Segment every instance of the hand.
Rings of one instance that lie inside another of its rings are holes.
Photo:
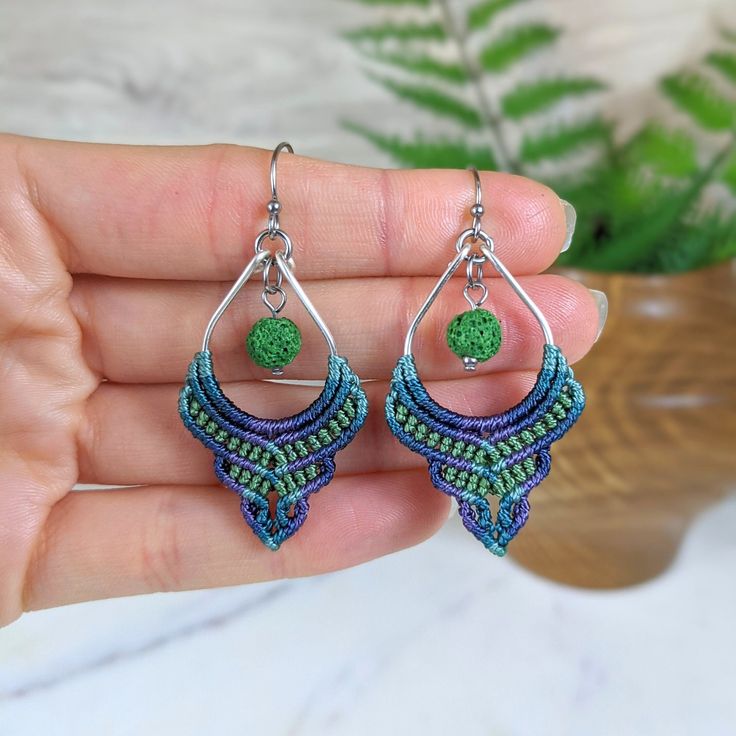
[[[450,259],[456,234],[467,225],[473,178],[464,171],[385,171],[348,167],[283,154],[278,168],[283,226],[294,241],[298,275],[335,336],[338,348],[365,382],[371,407],[368,422],[355,441],[337,456],[338,475],[313,499],[310,515],[300,532],[276,554],[263,547],[240,517],[238,496],[216,484],[210,453],[189,435],[177,417],[177,393],[210,315],[252,254],[252,240],[265,224],[270,152],[229,146],[162,148],[86,145],[0,136],[0,623],[7,623],[27,610],[102,597],[233,584],[317,573],[353,565],[422,541],[438,529],[448,515],[448,500],[431,486],[423,458],[401,447],[384,424],[383,407],[390,373],[400,352],[408,323]],[[536,275],[554,261],[565,239],[564,207],[550,189],[526,179],[502,174],[483,174],[485,228],[495,237],[497,252],[548,317],[557,340],[571,361],[579,359],[595,340],[598,318],[594,300],[585,288],[558,275]],[[415,344],[419,368],[433,396],[453,409],[476,414],[501,411],[521,399],[534,382],[543,342],[533,318],[499,278],[491,286],[491,306],[504,324],[505,342],[501,352],[469,378],[443,341],[450,318],[466,307],[460,285],[449,285],[421,327]],[[221,322],[213,339],[214,366],[226,393],[251,413],[279,417],[305,408],[318,389],[259,382],[269,375],[248,361],[243,342],[253,321],[264,314],[259,288],[245,288]],[[326,368],[326,346],[294,298],[286,311],[303,328],[304,350],[288,371],[287,378],[322,379]],[[72,492],[76,483],[136,487]]]

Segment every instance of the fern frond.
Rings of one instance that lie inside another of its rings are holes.
[[[601,192],[605,199],[601,199],[600,212],[606,212],[606,238],[577,259],[577,266],[603,271],[651,271],[653,262],[678,234],[692,211],[700,200],[704,188],[713,179],[714,169],[712,164],[686,185],[669,186],[654,182],[644,183],[632,187],[631,173],[623,172],[614,181],[615,187]]]
[[[462,83],[467,81],[468,75],[466,70],[459,63],[443,62],[427,54],[421,54],[402,51],[391,53],[380,51],[366,54],[367,57],[378,62],[392,65],[405,71],[422,76],[436,78],[447,82]]]
[[[504,95],[501,101],[502,111],[509,118],[518,119],[544,111],[552,107],[569,97],[576,97],[604,89],[605,85],[598,80],[591,78],[561,78],[557,79],[545,79],[521,85]]]
[[[695,72],[682,72],[665,78],[660,85],[665,93],[675,105],[690,115],[695,121],[708,130],[715,131],[725,131],[733,129],[736,122],[736,103],[724,98],[709,79]]]
[[[711,212],[677,228],[667,247],[656,252],[651,263],[647,265],[649,271],[664,273],[681,273],[711,265],[736,256],[736,218],[724,216],[717,212]]]
[[[697,132],[680,131],[652,121],[623,143],[614,142],[612,124],[600,117],[572,120],[557,127],[541,116],[560,105],[603,90],[605,85],[593,78],[569,76],[524,79],[494,100],[491,111],[474,85],[476,73],[495,75],[495,79],[554,43],[561,32],[547,23],[518,21],[505,31],[502,26],[484,38],[480,52],[476,52],[477,70],[434,51],[435,42],[449,42],[453,34],[433,12],[440,0],[352,0],[364,6],[416,9],[412,19],[395,16],[345,34],[374,68],[372,79],[402,101],[459,124],[465,132],[445,137],[422,133],[395,136],[351,121],[343,125],[403,166],[463,168],[471,164],[488,170],[502,166],[521,174],[541,164],[564,160],[580,152],[605,154],[576,158],[573,173],[568,161],[557,167],[559,181],[545,180],[576,205],[579,214],[576,247],[560,259],[569,265],[603,271],[676,272],[696,268],[736,256],[736,217],[728,207],[716,212],[703,193],[712,182],[723,182],[736,197],[736,87],[732,95],[727,83],[736,84],[736,29],[722,32],[721,46],[707,55],[699,69],[680,71],[661,80],[662,93],[704,131],[729,132],[733,151],[723,150],[704,167],[702,160],[708,146],[700,147]],[[485,31],[502,15],[525,0],[468,0],[465,26],[470,34]],[[533,132],[528,132],[518,147],[507,140],[506,127],[536,115]],[[481,136],[467,133],[487,131],[490,145]]]
[[[470,31],[485,29],[495,16],[502,11],[525,0],[485,0],[469,9],[467,17],[467,26]]]
[[[713,238],[712,246],[706,260],[708,262],[702,265],[710,265],[719,263],[736,258],[736,218],[732,218],[724,221],[721,231]]]
[[[563,126],[551,131],[546,131],[537,135],[525,137],[522,142],[520,153],[521,160],[529,164],[535,164],[545,160],[566,158],[581,149],[596,143],[608,142],[611,135],[611,125],[598,117],[588,121]]]
[[[440,41],[445,40],[446,34],[443,26],[438,22],[418,23],[414,22],[401,24],[388,22],[384,24],[351,30],[344,33],[345,38],[354,42],[369,41],[378,43],[389,40],[405,41],[424,40],[433,40]]]
[[[732,153],[726,160],[720,172],[720,179],[730,190],[736,197],[736,153]]]
[[[470,129],[477,129],[482,127],[482,120],[478,112],[471,106],[455,97],[440,91],[428,85],[417,85],[400,82],[389,78],[368,74],[369,77],[404,101],[409,102],[434,113],[439,116],[453,119]]]
[[[388,154],[399,164],[414,168],[465,168],[471,164],[482,170],[492,170],[497,168],[495,160],[487,147],[469,145],[465,140],[437,139],[426,138],[420,134],[410,141],[397,136],[389,136],[352,122],[345,122],[344,127],[368,141],[380,150]]]
[[[716,51],[709,54],[706,58],[706,62],[711,66],[716,69],[728,79],[732,82],[736,83],[736,53],[732,53],[720,51]]]
[[[629,143],[627,147],[628,156],[632,163],[650,168],[659,175],[676,178],[686,178],[694,175],[698,171],[697,149],[695,140],[683,131],[670,130],[657,123],[650,123],[641,130]]]
[[[479,60],[484,70],[496,73],[503,71],[516,62],[553,43],[560,34],[559,30],[543,23],[531,23],[514,27],[507,30],[483,49],[480,54]]]

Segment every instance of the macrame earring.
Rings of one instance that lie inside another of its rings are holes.
[[[479,173],[473,168],[476,196],[471,212],[473,224],[456,239],[456,255],[429,295],[411,324],[406,337],[403,356],[397,361],[386,403],[386,416],[390,429],[402,443],[427,459],[432,482],[437,489],[455,498],[465,527],[495,555],[504,556],[508,544],[525,524],[529,513],[529,494],[550,472],[550,445],[562,436],[580,416],[585,404],[584,393],[561,351],[554,343],[550,328],[544,316],[495,254],[493,240],[481,227],[481,218],[484,212]],[[541,368],[534,387],[522,402],[502,414],[482,417],[460,415],[441,406],[431,398],[418,375],[412,348],[415,332],[442,289],[464,262],[468,279],[463,291],[471,310],[454,317],[447,329],[448,347],[462,359],[466,370],[474,371],[478,363],[489,359],[501,349],[502,331],[498,319],[490,312],[481,308],[489,294],[483,279],[483,266],[490,263],[532,313],[541,328],[545,342]],[[495,496],[498,501],[494,519],[490,499]]]
[[[308,513],[310,496],[330,482],[335,471],[335,454],[352,440],[365,421],[368,402],[357,377],[346,359],[338,355],[333,337],[294,275],[291,240],[278,224],[281,205],[277,195],[276,170],[279,153],[284,149],[293,153],[292,145],[282,142],[273,152],[270,169],[272,199],[268,203],[268,225],[255,239],[255,254],[214,313],[206,328],[201,350],[193,357],[179,400],[179,413],[186,427],[202,444],[213,452],[215,474],[222,484],[239,493],[243,517],[261,541],[274,551],[301,527]],[[223,392],[215,376],[209,345],[215,326],[235,297],[254,273],[260,270],[263,276],[262,301],[272,315],[255,322],[246,339],[247,352],[255,363],[277,375],[296,357],[301,347],[301,333],[292,320],[278,316],[286,305],[287,295],[282,285],[284,278],[321,332],[329,349],[327,376],[322,393],[306,410],[281,420],[258,418],[237,407]],[[265,249],[264,245],[280,239],[283,249],[273,252]]]

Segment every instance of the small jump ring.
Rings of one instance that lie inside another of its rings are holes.
[[[283,256],[284,260],[288,261],[291,259],[293,248],[292,243],[289,237],[284,231],[277,229],[272,232],[268,229],[265,229],[257,236],[254,245],[254,250],[257,255],[264,250],[263,245],[266,238],[273,239],[279,238],[284,244]]]
[[[469,241],[475,242],[480,240],[483,245],[493,252],[495,247],[493,239],[485,231],[481,230],[476,234],[472,227],[463,231],[458,237],[455,245],[457,253],[460,253]],[[472,250],[467,259],[477,264],[483,263],[488,259],[483,255],[472,254]]]

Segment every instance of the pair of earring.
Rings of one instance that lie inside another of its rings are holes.
[[[478,170],[472,169],[475,182],[475,202],[471,209],[472,226],[460,233],[455,244],[456,254],[414,318],[406,336],[403,355],[395,367],[385,408],[388,425],[399,441],[428,460],[431,479],[436,489],[455,498],[465,527],[490,551],[500,557],[529,517],[529,492],[544,479],[550,468],[550,447],[579,417],[585,402],[583,391],[552,335],[545,317],[495,254],[494,241],[482,228],[483,204]],[[309,497],[329,483],[335,472],[335,455],[355,437],[367,417],[368,403],[358,377],[337,351],[334,338],[294,275],[293,244],[279,222],[281,207],[277,192],[277,161],[281,150],[294,151],[285,141],[274,149],[270,167],[271,200],[267,204],[268,224],[255,238],[254,255],[210,319],[200,351],[193,357],[179,400],[179,413],[187,429],[214,454],[214,472],[221,483],[239,494],[243,518],[265,545],[274,551],[301,527],[309,511]],[[412,346],[417,328],[451,277],[465,263],[467,280],[463,291],[471,309],[453,318],[447,330],[448,347],[461,358],[468,372],[497,353],[503,336],[498,318],[482,307],[488,296],[482,269],[489,262],[535,316],[545,340],[542,366],[533,389],[520,403],[502,414],[478,417],[459,414],[442,407],[429,395],[417,372]],[[279,315],[286,303],[285,279],[319,329],[329,348],[327,375],[321,395],[304,411],[283,419],[262,419],[240,409],[225,395],[214,374],[210,342],[216,324],[243,286],[259,270],[263,276],[262,301],[272,315],[256,321],[245,341],[251,360],[279,376],[301,348],[301,333],[292,321]],[[284,248],[273,252],[264,246],[278,240]]]

